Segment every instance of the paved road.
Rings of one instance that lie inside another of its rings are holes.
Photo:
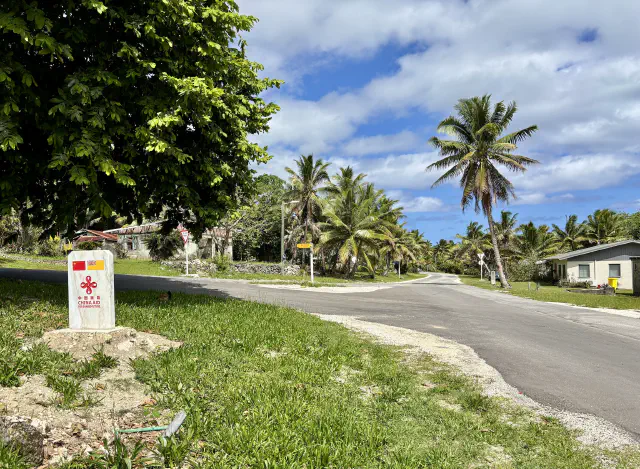
[[[640,320],[584,309],[533,301],[461,285],[455,276],[435,274],[427,279],[366,293],[331,294],[312,291],[298,291],[264,288],[249,284],[223,280],[145,277],[116,275],[116,290],[168,290],[249,299],[291,306],[310,312],[355,316],[361,319],[435,334],[468,345],[502,374],[505,380],[539,402],[561,409],[592,414],[605,418],[632,433],[640,440]],[[0,276],[66,283],[66,272],[0,269]]]

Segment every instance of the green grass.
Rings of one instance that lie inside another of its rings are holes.
[[[144,275],[161,276],[177,276],[181,274],[178,270],[165,267],[156,262],[146,259],[114,259],[114,269],[116,274]],[[37,263],[26,260],[19,259],[15,259],[9,256],[4,256],[0,255],[0,268],[32,269],[41,270],[49,270],[66,271],[68,265],[64,264],[49,262],[52,260],[64,260],[64,258],[50,258],[39,256],[27,256],[33,259],[41,261]]]
[[[315,275],[314,281],[320,286],[343,284],[362,283],[369,283],[373,284],[380,283],[388,283],[401,282],[411,280],[415,280],[426,277],[426,274],[404,274],[399,277],[395,274],[390,274],[386,276],[377,275],[372,279],[370,275],[362,273],[358,273],[352,278],[346,278],[338,276],[333,276]],[[283,282],[295,284],[308,284],[310,281],[310,275],[299,275],[293,276],[289,275],[267,274],[252,274],[230,273],[218,273],[213,278],[250,280],[257,284],[262,281],[271,282]]]
[[[489,290],[500,291],[517,296],[549,302],[567,303],[579,306],[620,309],[640,310],[640,297],[633,297],[631,290],[619,290],[615,296],[596,295],[590,294],[574,293],[566,291],[566,289],[550,285],[541,285],[539,290],[535,291],[535,283],[531,281],[531,290],[529,290],[528,282],[511,282],[512,290],[502,290],[499,284],[492,286],[489,281],[474,277],[461,275],[460,278],[465,284]]]
[[[154,445],[155,458],[175,467],[206,468],[424,468],[445,469],[493,467],[512,468],[597,468],[597,450],[580,447],[572,434],[552,419],[538,419],[528,411],[501,400],[481,395],[474,382],[426,356],[408,355],[397,348],[376,344],[341,327],[292,309],[269,305],[197,295],[174,294],[172,301],[162,302],[154,292],[117,292],[116,300],[117,324],[157,333],[185,343],[182,347],[145,360],[139,359],[132,362],[137,378],[150,385],[159,409],[186,410],[188,417],[178,437]],[[66,325],[66,290],[63,286],[0,280],[0,349],[15,353],[23,341],[39,335],[46,329]],[[134,451],[130,440],[128,449],[115,442],[108,456],[92,456],[96,458],[111,458],[108,467],[126,467],[117,462]],[[606,453],[619,468],[636,467],[638,452]],[[103,467],[88,458],[65,464],[64,468]],[[40,369],[54,368],[61,358],[54,354]],[[73,393],[73,384],[51,382],[63,392]],[[133,467],[150,467],[138,462]]]

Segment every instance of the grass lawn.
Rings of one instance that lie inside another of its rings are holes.
[[[160,266],[160,264],[146,259],[114,259],[114,269],[116,274],[129,274],[142,275],[165,276],[177,276],[181,273],[177,270]],[[27,256],[40,262],[32,262],[28,260],[18,259],[7,256],[0,255],[0,268],[32,269],[41,270],[51,270],[66,271],[67,267],[66,263],[60,263],[61,260],[65,260],[65,258],[55,258],[36,256]],[[58,262],[51,262],[53,260]]]
[[[460,275],[461,280],[466,284],[490,290],[501,291],[517,296],[550,302],[556,302],[572,304],[580,306],[619,309],[625,309],[640,310],[640,298],[632,296],[632,292],[628,290],[619,290],[615,296],[595,295],[590,294],[572,293],[563,288],[549,285],[541,285],[538,291],[535,290],[535,283],[531,282],[531,291],[528,287],[528,282],[511,282],[512,289],[507,291],[503,290],[498,283],[496,286],[492,286],[489,281],[480,279],[476,277]]]
[[[378,345],[339,326],[288,308],[235,300],[225,300],[204,296],[174,294],[172,301],[161,302],[155,292],[117,292],[117,324],[157,333],[185,343],[182,347],[151,358],[132,362],[137,377],[151,387],[158,409],[187,410],[188,417],[181,432],[161,447],[168,459],[159,467],[134,461],[132,467],[233,468],[434,468],[447,469],[470,468],[598,468],[601,451],[580,446],[569,431],[552,419],[542,419],[509,403],[480,394],[472,381],[426,356],[408,355],[394,347]],[[66,289],[62,286],[0,279],[0,363],[3,375],[40,373],[70,366],[56,353],[20,349],[23,341],[41,334],[45,329],[66,326]],[[612,467],[631,468],[640,465],[638,452],[606,452]],[[127,467],[124,461],[98,464],[89,457],[65,464],[61,468]],[[22,468],[15,452],[0,445],[0,467]]]

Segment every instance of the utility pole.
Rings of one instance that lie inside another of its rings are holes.
[[[284,276],[285,262],[285,249],[284,245],[285,225],[285,205],[290,204],[297,203],[300,201],[296,201],[284,202],[284,200],[281,204],[281,272]]]

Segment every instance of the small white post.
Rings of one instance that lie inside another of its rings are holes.
[[[313,285],[314,281],[314,266],[313,247],[313,243],[311,243],[310,252],[310,270],[311,282]]]
[[[398,262],[398,278],[400,279],[401,277],[400,262],[399,260]]]
[[[186,265],[186,275],[189,275],[189,265],[188,252],[189,244],[189,240],[188,238],[185,247]]]

